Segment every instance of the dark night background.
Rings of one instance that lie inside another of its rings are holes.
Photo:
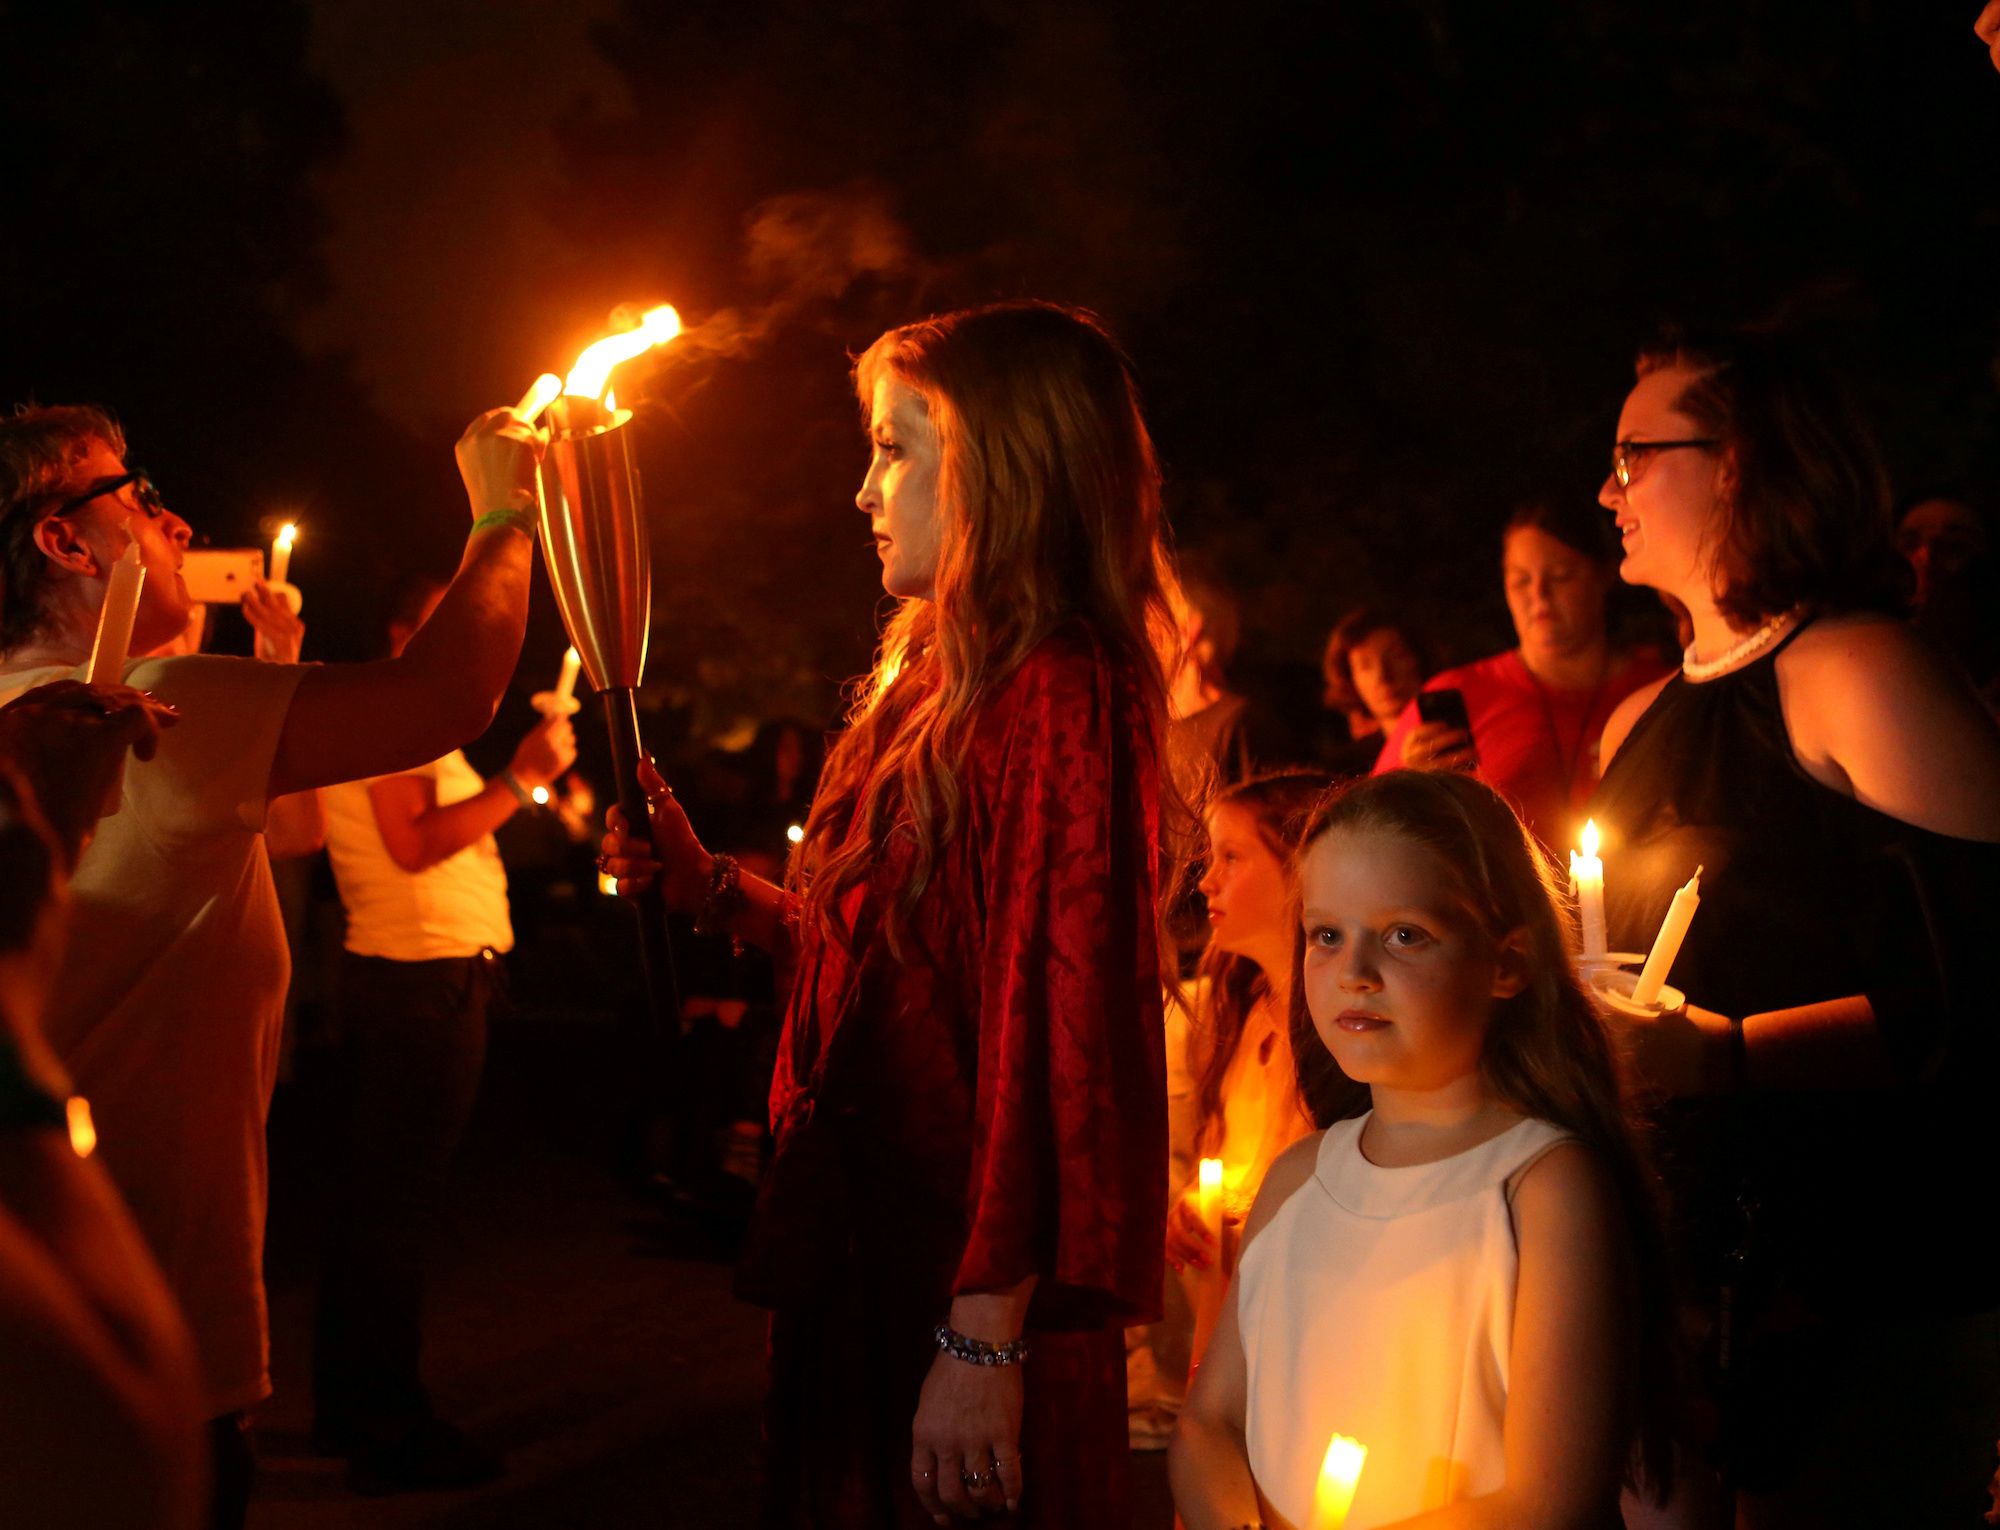
[[[1374,0],[1357,4],[617,4],[285,4],[248,6],[0,6],[13,83],[0,102],[11,192],[0,398],[108,401],[179,510],[218,545],[253,540],[296,513],[312,655],[356,655],[381,581],[410,562],[448,565],[463,530],[449,448],[461,420],[570,359],[619,300],[670,300],[716,344],[683,345],[652,371],[646,465],[659,568],[652,678],[705,733],[746,712],[832,713],[834,683],[866,663],[876,575],[850,496],[862,461],[845,360],[890,323],[961,303],[1032,293],[1099,308],[1139,360],[1182,548],[1245,594],[1250,657],[1310,664],[1323,631],[1352,601],[1383,599],[1427,621],[1447,658],[1505,646],[1493,530],[1528,491],[1593,496],[1636,338],[1660,316],[1786,321],[1839,354],[1880,421],[1901,488],[1995,480],[2000,340],[2000,89],[1961,4],[1843,0],[1640,7],[1615,0]],[[543,685],[561,640],[540,611],[522,689]]]
[[[1427,622],[1447,659],[1504,646],[1494,532],[1512,499],[1534,491],[1593,496],[1635,339],[1662,315],[1785,320],[1838,354],[1875,409],[1902,488],[1999,476],[2000,83],[1969,29],[1975,5],[1841,0],[1642,6],[1611,0],[1378,0],[1322,5],[682,3],[300,4],[0,6],[8,225],[0,398],[112,404],[177,508],[218,545],[257,539],[296,513],[312,656],[356,655],[381,582],[412,561],[448,567],[464,527],[448,448],[462,420],[569,360],[617,301],[671,301],[717,345],[683,345],[650,374],[646,462],[658,571],[651,679],[706,733],[754,712],[833,713],[835,682],[866,664],[876,592],[874,559],[849,499],[863,462],[845,360],[888,324],[958,303],[1035,293],[1104,312],[1139,363],[1182,547],[1245,595],[1250,657],[1310,664],[1329,623],[1359,598],[1380,599]],[[561,643],[544,602],[519,690],[545,685]]]
[[[743,739],[746,722],[783,713],[828,721],[873,646],[879,566],[852,497],[865,461],[848,359],[890,324],[970,302],[1035,294],[1099,309],[1138,363],[1182,553],[1243,597],[1246,661],[1309,709],[1325,631],[1362,599],[1407,613],[1445,663],[1511,644],[1497,569],[1499,525],[1526,495],[1595,499],[1636,342],[1663,317],[1787,323],[1840,360],[1880,424],[1900,493],[2000,488],[2000,77],[1971,31],[1979,0],[1329,0],[1303,5],[1063,0],[951,3],[706,0],[279,0],[199,5],[0,2],[0,400],[109,404],[174,507],[217,546],[262,542],[295,517],[310,659],[363,657],[382,593],[405,568],[451,569],[468,524],[450,448],[465,420],[569,362],[620,303],[674,302],[693,332],[617,383],[640,417],[656,576],[647,740],[658,749]],[[510,1458],[509,1480],[479,1495],[360,1501],[308,1447],[306,1355],[327,1135],[321,1037],[342,916],[323,884],[295,938],[294,1051],[271,1118],[273,1397],[255,1523],[294,1529],[752,1522],[758,1461],[759,1318],[728,1297],[726,1251],[638,1175],[630,1099],[656,1086],[618,1024],[635,1013],[630,924],[544,813],[511,824],[515,1004],[494,1031],[482,1101],[434,1252],[426,1361],[444,1404]],[[498,769],[554,676],[564,640],[540,586],[520,676],[474,763]],[[1143,1524],[1171,1519],[1158,1457],[1147,1457]],[[585,772],[607,781],[598,730],[582,727]],[[710,1087],[681,1056],[677,1100]],[[226,612],[219,644],[246,651],[248,631]]]

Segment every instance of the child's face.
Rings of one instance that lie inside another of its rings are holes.
[[[1212,940],[1219,949],[1262,961],[1272,946],[1278,946],[1289,961],[1289,906],[1284,865],[1265,841],[1254,812],[1234,803],[1220,803],[1210,811],[1207,821],[1209,847],[1208,866],[1199,886],[1207,904]]]
[[[1304,940],[1303,984],[1316,1032],[1350,1078],[1373,1086],[1413,1091],[1437,1091],[1477,1075],[1494,1000],[1518,992],[1523,985],[1515,966],[1477,927],[1452,894],[1448,873],[1433,853],[1394,833],[1340,827],[1314,841],[1300,865]]]

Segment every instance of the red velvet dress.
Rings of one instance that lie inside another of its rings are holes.
[[[845,899],[853,953],[805,928],[771,1101],[778,1148],[739,1281],[743,1295],[772,1307],[767,1524],[860,1527],[931,1525],[910,1485],[911,1423],[934,1353],[931,1334],[956,1292],[997,1290],[1039,1276],[1028,1320],[1022,1511],[1007,1524],[1121,1526],[1129,1518],[1122,1326],[1156,1316],[1162,1287],[1166,1134],[1163,1029],[1155,936],[1157,765],[1152,729],[1131,670],[1076,623],[1043,642],[983,708],[964,769],[965,829],[941,854],[894,955],[881,919],[910,862],[901,840],[882,847],[875,875]]]

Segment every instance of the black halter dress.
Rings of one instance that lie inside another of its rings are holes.
[[[2000,1166],[2000,1075],[1995,996],[2000,982],[2000,847],[1930,834],[1814,781],[1796,761],[1780,708],[1776,659],[1798,632],[1738,671],[1699,684],[1676,675],[1632,730],[1604,777],[1590,809],[1606,836],[1607,927],[1613,949],[1646,951],[1675,891],[1702,865],[1701,903],[1670,981],[1695,1004],[1734,1018],[1858,994],[1869,997],[1894,1067],[1880,1089],[1861,1091],[1752,1090],[1742,1098],[1668,1107],[1658,1140],[1674,1204],[1674,1239],[1688,1296],[1713,1300],[1727,1252],[1742,1240],[1742,1198],[1757,1203],[1750,1260],[1752,1296],[1767,1321],[1807,1322],[1919,1303],[1924,1310],[1984,1311],[2000,1292],[2000,1214],[1994,1210],[1994,1169]]]

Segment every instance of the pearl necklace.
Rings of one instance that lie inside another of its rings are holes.
[[[1713,659],[1705,661],[1696,659],[1696,646],[1690,642],[1683,654],[1682,673],[1687,680],[1699,682],[1714,678],[1733,669],[1768,648],[1796,624],[1800,614],[1798,607],[1777,615]]]

